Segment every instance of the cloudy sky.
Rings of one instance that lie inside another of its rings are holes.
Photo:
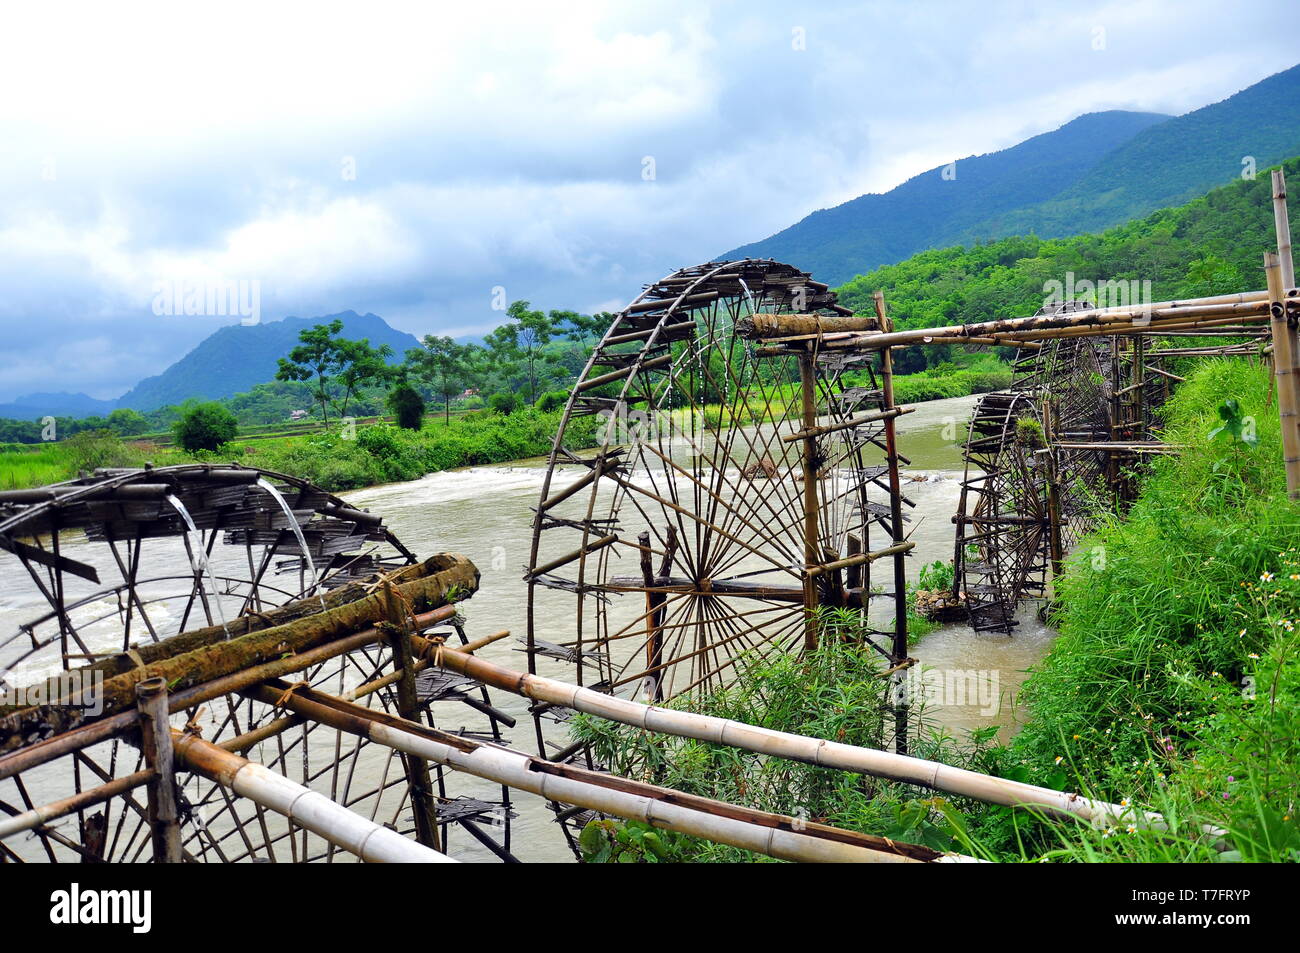
[[[613,309],[648,280],[768,235],[818,208],[891,187],[923,169],[1013,144],[1090,111],[1115,108],[1181,113],[1218,100],[1300,60],[1289,32],[1269,25],[1291,20],[1289,3],[1154,2],[982,3],[543,2],[388,5],[370,0],[337,4],[30,4],[8,8],[0,43],[0,322],[5,330],[0,402],[31,391],[82,391],[105,399],[156,373],[230,318],[156,314],[160,289],[258,281],[262,319],[370,310],[411,333],[478,334],[499,322],[493,293],[546,308]]]

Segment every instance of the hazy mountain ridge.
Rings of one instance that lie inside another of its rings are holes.
[[[23,395],[6,404],[0,404],[0,417],[26,420],[37,419],[45,415],[77,417],[104,415],[121,406],[143,412],[191,399],[225,399],[274,379],[280,357],[285,357],[298,343],[299,331],[339,318],[343,323],[342,338],[367,339],[373,347],[387,344],[394,349],[393,362],[400,362],[407,349],[420,344],[415,336],[393,328],[376,314],[351,311],[311,318],[287,317],[282,320],[251,325],[234,324],[218,329],[160,374],[143,379],[117,400],[101,400],[78,393],[38,393]]]
[[[819,210],[767,239],[738,248],[719,257],[771,257],[790,262],[833,285],[924,250],[1020,234],[1063,236],[1105,229],[1167,206],[1180,204],[1240,176],[1244,156],[1253,156],[1259,169],[1300,152],[1300,70],[1299,66],[1268,78],[1224,100],[1178,117],[1120,111],[1086,114],[1057,129],[1002,151],[955,161],[955,177],[944,179],[942,166],[923,172],[887,193],[864,195],[831,209]]]

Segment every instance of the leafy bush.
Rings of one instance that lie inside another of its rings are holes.
[[[425,412],[425,402],[417,390],[408,384],[402,383],[395,387],[386,397],[386,403],[390,411],[394,415],[399,426],[406,429],[415,430],[421,429]]]
[[[537,400],[534,406],[540,412],[549,413],[561,410],[567,403],[569,396],[568,392],[557,390],[545,393]]]
[[[238,432],[238,422],[234,414],[223,405],[216,402],[204,402],[189,405],[182,410],[181,417],[173,426],[173,433],[178,444],[187,452],[216,451],[235,438]]]
[[[488,408],[499,415],[509,415],[519,408],[520,400],[517,395],[507,392],[498,392],[491,395],[488,401]]]

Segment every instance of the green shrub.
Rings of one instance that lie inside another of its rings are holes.
[[[386,395],[386,405],[395,417],[398,425],[403,428],[413,430],[421,429],[425,412],[425,402],[417,390],[408,384],[402,382]]]
[[[173,433],[178,444],[187,452],[216,451],[235,438],[238,433],[238,421],[232,412],[219,402],[204,402],[188,405],[183,409],[180,417],[173,426]]]

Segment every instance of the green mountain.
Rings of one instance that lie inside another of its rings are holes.
[[[1263,165],[1254,181],[1237,180],[1183,205],[1164,209],[1100,233],[1050,239],[1032,235],[1010,237],[982,244],[928,250],[857,277],[838,288],[839,302],[860,312],[871,311],[873,291],[883,291],[890,314],[900,328],[968,323],[1033,314],[1046,300],[1050,282],[1065,282],[1071,273],[1076,289],[1084,282],[1136,282],[1140,294],[1148,281],[1152,301],[1264,289],[1263,253],[1276,247],[1269,175]],[[952,344],[901,349],[894,360],[904,374],[951,359]],[[1288,201],[1293,233],[1300,222],[1300,190],[1291,188]],[[1280,163],[1290,182],[1300,182],[1300,157]]]
[[[1189,199],[1241,176],[1243,158],[1251,155],[1260,170],[1300,151],[1300,69],[1298,65],[1219,102],[1178,117],[1117,111],[1090,114],[1003,151],[956,161],[955,176],[944,178],[944,166],[924,172],[887,193],[865,195],[831,209],[820,210],[768,239],[736,249],[720,258],[771,257],[797,264],[832,285],[926,249],[1020,234],[1069,235],[1102,229]]]
[[[406,350],[419,344],[414,335],[394,329],[378,316],[370,313],[359,315],[353,310],[338,314],[312,318],[288,317],[280,321],[250,325],[231,325],[216,331],[161,374],[141,381],[117,401],[116,405],[145,412],[192,398],[209,399],[227,398],[273,379],[277,370],[277,361],[297,345],[299,331],[338,318],[343,322],[342,338],[367,339],[373,347],[388,344],[394,349],[393,362],[400,362]]]

